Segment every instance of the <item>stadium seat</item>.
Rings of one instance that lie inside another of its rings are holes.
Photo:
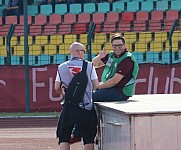
[[[36,65],[36,59],[34,55],[30,55],[28,56],[29,64],[30,65]],[[23,60],[22,65],[25,65],[25,56],[23,56]]]
[[[104,45],[106,51],[108,52],[112,51],[112,44],[111,46],[110,42],[106,42]]]
[[[33,55],[38,56],[36,55],[42,54],[42,47],[39,45],[38,45],[32,44],[34,45],[29,45],[29,55]]]
[[[20,45],[18,46],[14,46],[14,55],[23,56],[24,56],[24,46]]]
[[[69,4],[69,10],[70,8],[69,13],[74,14],[78,14],[82,12],[82,8],[81,4],[77,3],[72,3],[74,4]]]
[[[147,11],[140,11],[136,12],[136,20],[139,21],[145,21],[149,20],[149,15]]]
[[[110,11],[110,3],[108,2],[101,2],[97,4],[98,6],[98,11],[96,12],[101,13],[106,13]]]
[[[122,15],[122,21],[126,21],[129,22],[134,21],[134,12],[123,12]]]
[[[64,55],[70,54],[70,45],[73,43],[67,43],[59,45],[59,54],[66,54]],[[75,41],[74,40],[74,42],[75,42]]]
[[[63,42],[63,40],[62,35],[58,34],[56,35],[51,35],[50,38],[50,44],[56,45],[64,43]]]
[[[57,45],[47,44],[49,45],[45,45],[44,48],[44,54],[46,54],[53,55],[57,53]]]
[[[131,43],[131,44],[137,41],[137,39],[136,32],[125,32],[124,35],[126,42],[127,43]]]
[[[0,25],[4,24],[3,23],[2,21],[2,17],[0,15]]]
[[[74,29],[73,33],[76,34],[82,34],[87,33],[88,28],[88,24],[84,23],[78,23],[74,24]]]
[[[0,56],[8,57],[7,56],[7,54],[6,45],[1,45],[0,48]]]
[[[6,36],[8,33],[10,25],[2,25],[4,26],[0,26],[0,36],[6,37]]]
[[[144,53],[148,50],[148,46],[147,43],[138,41],[139,42],[135,42],[135,51],[139,52],[143,52]]]
[[[62,15],[60,14],[51,14],[49,17],[49,24],[53,25],[57,25],[61,23],[62,23]]]
[[[179,11],[177,10],[169,10],[167,11],[166,12],[166,20],[175,20],[179,19]]]
[[[33,40],[32,36],[28,36],[28,44],[31,45],[33,44]],[[19,45],[24,45],[24,36],[20,36],[20,41]]]
[[[109,12],[108,14],[107,12],[107,17],[105,21],[108,22],[118,22],[119,20],[119,13],[117,12]]]
[[[125,31],[130,31],[131,29],[131,23],[128,21],[123,21],[120,20],[119,24],[118,22],[118,31],[127,32]]]
[[[4,65],[5,63],[5,57],[3,55],[2,57],[0,53],[0,65]]]
[[[152,33],[150,32],[140,32],[139,35],[139,42],[143,42],[147,43],[152,41]]]
[[[93,22],[97,24],[98,23],[103,23],[105,20],[105,14],[103,13],[94,13],[93,16]]]
[[[171,8],[169,9],[173,10],[177,10],[180,11],[181,9],[180,5],[181,7],[181,1],[179,0],[174,0],[176,1],[171,1]]]
[[[109,33],[117,31],[116,30],[116,23],[114,22],[104,22],[104,26],[103,30],[105,33]]]
[[[43,35],[50,35],[57,34],[57,26],[55,25],[46,25],[45,24],[44,29]]]
[[[164,12],[163,11],[159,11],[155,10],[151,12],[151,20],[163,20],[164,18]]]
[[[107,34],[105,33],[97,33],[99,34],[95,34],[94,37],[94,43],[99,44],[105,44],[103,43],[107,42]]]
[[[174,23],[174,20],[165,20],[163,21],[164,27],[164,31],[170,32],[169,31],[171,30]]]
[[[58,33],[62,35],[64,35],[72,33],[72,28],[70,24],[61,24],[59,25],[59,29]]]
[[[35,36],[35,44],[39,45],[43,45],[48,44],[48,36],[44,35],[39,35]]]
[[[68,24],[72,24],[76,22],[76,14],[65,14],[64,17],[64,22],[62,23]]]
[[[64,43],[66,44],[70,44],[71,46],[72,43],[77,41],[77,39],[76,35],[72,34],[68,34],[70,35],[65,35],[64,38]]]
[[[29,16],[36,16],[38,13],[38,6],[36,5],[28,5],[27,7],[27,11]]]
[[[137,32],[141,32],[140,31],[142,32],[147,30],[146,21],[142,20],[144,21],[140,20],[135,20],[134,22],[134,26],[133,30]]]
[[[164,43],[160,42],[151,41],[150,44],[150,51],[155,52],[162,52],[163,50],[163,44]]]
[[[11,24],[18,24],[18,20],[17,16],[6,16],[5,19],[6,25]]]
[[[172,42],[172,51],[174,52],[178,52],[179,48],[179,43],[177,42]],[[166,41],[166,46],[165,50],[168,51],[169,51],[170,47],[169,45],[169,41]]]
[[[40,15],[47,15],[47,16],[53,13],[52,6],[53,5],[40,5]]]
[[[130,1],[132,2],[127,2],[127,11],[132,12],[140,11],[139,10],[139,2],[137,1]]]
[[[93,43],[92,43],[91,47],[92,51],[91,49],[92,54],[97,54],[95,55],[99,54],[102,49],[101,44]]]
[[[40,25],[30,25],[29,28],[29,35],[32,36],[41,35],[42,33],[42,26]]]
[[[24,26],[22,25],[16,25],[15,27],[14,34],[12,35],[17,36],[24,36]]]
[[[53,56],[53,64],[60,64],[66,61],[66,55],[64,54],[56,54],[54,55]]]
[[[149,27],[149,31],[156,32],[157,31],[161,31],[162,29],[162,22],[159,20],[149,20],[149,25],[148,25]]]
[[[16,36],[12,36],[11,39],[10,43],[12,47],[13,46],[16,46],[18,44],[17,39],[17,37]]]
[[[0,46],[3,45],[4,45],[3,39],[4,38],[0,36]]]
[[[139,64],[144,63],[144,59],[143,54],[142,52],[131,52],[134,56]]]
[[[83,4],[84,8],[83,12],[86,13],[92,14],[92,13],[96,12],[96,4],[94,3],[85,3]]]
[[[181,33],[181,31],[179,29],[178,31],[174,31],[173,35],[172,36],[172,40],[173,42],[177,42],[180,41]]]
[[[121,12],[125,11],[124,4],[124,2],[120,1],[115,1],[117,2],[113,2],[112,11],[115,12],[121,13]]]
[[[154,35],[154,41],[157,42],[164,42],[168,39],[167,36],[167,32],[155,32]]]
[[[50,60],[50,55],[46,54],[41,54],[39,55],[38,56],[38,61],[37,65],[46,65],[51,63]]]
[[[11,65],[20,65],[20,56],[12,55],[11,56]]]
[[[67,13],[68,13],[67,4],[56,4],[55,7],[55,14],[59,14],[63,15]]]
[[[152,1],[145,1],[141,2],[141,11],[145,11],[150,12],[154,10],[153,3]]]
[[[37,25],[43,25],[47,24],[47,16],[45,15],[37,15],[35,16],[35,20],[34,24]]]
[[[164,64],[170,64],[170,52],[168,51],[162,51],[161,54],[161,63]],[[175,60],[174,57],[175,53],[173,51],[172,54],[172,60],[174,61]]]
[[[164,11],[168,10],[168,1],[163,1],[165,0],[161,1],[156,1],[156,10],[160,10]]]
[[[87,38],[88,34],[80,34],[80,37],[79,41],[84,44],[87,44]]]
[[[24,25],[24,16],[20,16],[20,20],[19,24],[22,25]],[[28,16],[28,25],[32,24],[32,16]]]
[[[146,63],[161,63],[160,59],[159,58],[159,53],[157,52],[153,52],[149,51],[147,52],[146,53]]]
[[[78,18],[77,22],[80,23],[89,23],[91,21],[90,16],[90,14],[86,13],[80,13],[82,14],[78,14]]]

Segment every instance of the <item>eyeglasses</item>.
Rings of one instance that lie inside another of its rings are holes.
[[[112,44],[112,47],[114,48],[118,47],[121,48],[125,45],[123,44]]]
[[[85,55],[86,51],[84,50],[78,50],[76,51],[80,51],[84,52]]]

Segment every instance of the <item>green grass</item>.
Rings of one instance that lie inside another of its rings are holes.
[[[39,117],[43,116],[41,117],[45,116],[58,117],[60,114],[60,112],[32,112],[28,113],[16,112],[14,113],[10,112],[12,113],[4,112],[0,112],[0,117],[23,117],[27,116],[32,117]]]

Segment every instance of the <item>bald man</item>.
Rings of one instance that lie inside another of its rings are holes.
[[[83,99],[84,104],[80,101],[79,105],[75,105],[68,103],[66,103],[66,98],[65,100],[57,128],[57,138],[59,138],[60,149],[63,150],[70,150],[70,141],[72,130],[75,124],[80,124],[81,129],[81,133],[83,137],[84,147],[85,150],[94,150],[94,141],[97,131],[97,119],[96,112],[93,105],[92,95],[92,91],[96,89],[98,86],[98,78],[94,67],[92,63],[93,62],[88,62],[87,68],[88,82],[88,83]],[[74,75],[81,71],[82,69],[83,62],[85,53],[85,48],[83,44],[76,42],[74,42],[70,47],[71,58],[70,60],[63,63],[58,66],[58,69],[55,82],[55,88],[56,92],[63,96],[65,95],[65,93],[64,89],[68,86]]]

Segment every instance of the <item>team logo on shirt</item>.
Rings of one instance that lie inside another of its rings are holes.
[[[75,76],[78,72],[80,72],[82,67],[78,66],[68,66],[68,68],[69,68],[71,73]]]

